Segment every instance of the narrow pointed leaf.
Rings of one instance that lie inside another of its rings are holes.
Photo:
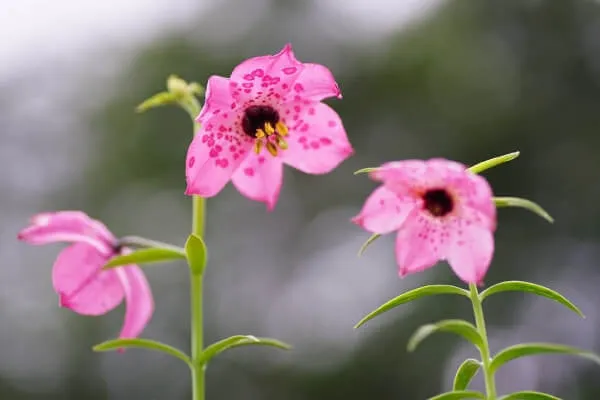
[[[369,167],[367,168],[363,168],[358,170],[354,172],[354,175],[364,174],[365,173],[369,173],[377,170],[379,168],[375,167]]]
[[[361,247],[359,250],[358,255],[358,256],[362,256],[362,255],[369,245],[371,244],[380,237],[383,236],[380,234],[372,234],[367,240]]]
[[[287,350],[291,348],[291,346],[278,340],[267,338],[260,338],[250,335],[236,335],[217,342],[207,347],[203,352],[198,364],[203,365],[209,362],[216,355],[226,350],[237,347],[251,345],[259,345],[275,347]]]
[[[414,351],[419,344],[433,333],[438,332],[445,332],[454,333],[461,336],[479,348],[481,348],[483,341],[477,330],[472,324],[462,320],[452,319],[448,320],[443,320],[433,324],[422,325],[410,338],[407,345],[408,351]]]
[[[473,399],[485,399],[485,395],[483,393],[475,391],[455,391],[451,392],[446,392],[430,398],[429,400],[452,400]]]
[[[146,339],[141,339],[118,339],[106,341],[93,347],[94,351],[99,352],[119,350],[126,348],[139,348],[162,352],[177,358],[183,361],[191,368],[193,367],[192,361],[187,355],[177,348],[171,346],[157,341]]]
[[[149,110],[149,109],[172,104],[176,103],[178,97],[174,94],[169,92],[160,92],[143,101],[143,102],[136,107],[136,112],[140,113]]]
[[[562,400],[559,398],[545,393],[533,391],[522,391],[521,392],[517,392],[507,395],[503,396],[498,400]]]
[[[390,300],[379,307],[367,315],[356,324],[353,328],[358,328],[370,320],[381,314],[398,306],[423,297],[427,296],[443,294],[456,294],[468,297],[470,292],[455,286],[449,285],[428,285],[414,289],[402,294],[397,297]]]
[[[600,365],[600,357],[592,352],[569,346],[549,343],[527,343],[525,344],[520,344],[509,347],[501,351],[494,356],[490,364],[490,369],[492,373],[498,370],[504,364],[515,359],[532,355],[549,354],[569,354],[578,356],[589,359]]]
[[[481,292],[479,296],[481,301],[493,294],[510,291],[520,291],[535,294],[555,301],[563,305],[583,318],[585,317],[581,310],[570,301],[559,293],[542,285],[521,281],[506,281],[494,285]]]
[[[207,258],[207,249],[205,244],[203,240],[198,236],[192,233],[188,238],[185,245],[185,250],[187,258],[188,264],[193,273],[196,274],[201,275],[205,269]]]
[[[480,369],[481,365],[479,361],[474,359],[466,359],[459,367],[455,376],[453,386],[453,391],[462,391],[467,389],[471,381]]]
[[[515,197],[494,197],[494,200],[496,207],[520,207],[528,210],[536,214],[552,224],[555,220],[539,205],[529,200],[521,198]]]
[[[515,152],[509,153],[504,155],[492,158],[474,165],[469,168],[470,171],[474,173],[479,173],[491,168],[510,161],[516,159],[520,154],[519,150]]]
[[[120,266],[132,264],[136,264],[140,265],[150,263],[170,261],[174,260],[185,259],[186,255],[180,251],[170,248],[144,248],[132,252],[132,253],[116,256],[112,258],[104,265],[103,269],[108,269]]]
[[[171,244],[142,237],[138,236],[126,236],[119,238],[117,245],[132,248],[163,248],[168,249],[185,254],[185,250],[182,248]]]

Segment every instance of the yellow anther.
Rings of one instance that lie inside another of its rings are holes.
[[[279,135],[282,136],[287,136],[288,134],[288,129],[286,125],[280,121],[279,120],[276,124],[276,128]]]
[[[277,141],[280,149],[284,150],[288,149],[288,145],[286,141],[283,138],[279,137]]]
[[[269,153],[273,156],[277,156],[278,150],[275,144],[271,142],[267,142],[266,145],[266,147]]]
[[[263,142],[259,140],[256,140],[254,144],[254,150],[256,154],[260,154],[260,150],[261,152]]]
[[[255,134],[256,139],[257,138],[260,139],[265,137],[265,133],[262,129],[258,128]]]
[[[266,122],[264,126],[264,129],[267,135],[271,135],[276,132],[274,128],[270,122]]]

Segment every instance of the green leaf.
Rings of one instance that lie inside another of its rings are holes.
[[[94,351],[99,352],[119,350],[125,348],[142,348],[162,352],[177,358],[183,361],[191,368],[193,368],[193,364],[190,358],[180,350],[171,346],[157,341],[146,339],[141,339],[118,339],[106,341],[93,347]]]
[[[481,364],[478,360],[472,359],[466,359],[459,367],[454,378],[453,391],[461,391],[467,389],[472,379],[477,373],[481,366]]]
[[[481,301],[493,294],[510,291],[518,291],[532,293],[555,301],[563,305],[576,313],[583,318],[585,317],[581,310],[565,297],[553,290],[537,284],[521,281],[506,281],[491,286],[479,294],[479,296]]]
[[[534,213],[543,218],[548,222],[553,223],[554,219],[539,205],[529,200],[521,198],[515,197],[494,197],[494,201],[497,208],[502,207],[519,207],[524,208]]]
[[[569,346],[549,343],[528,343],[524,344],[520,344],[509,347],[501,351],[494,356],[490,364],[490,371],[493,373],[498,370],[501,366],[512,360],[526,356],[544,354],[569,354],[578,356],[589,359],[599,364],[600,364],[600,357],[592,352]]]
[[[178,98],[174,93],[168,92],[160,92],[143,101],[143,102],[136,107],[136,112],[140,113],[148,110],[152,108],[160,107],[161,106],[175,104]]]
[[[250,335],[235,335],[217,342],[209,346],[203,351],[201,356],[198,361],[201,366],[207,363],[215,356],[226,350],[236,347],[251,345],[259,345],[276,347],[282,349],[289,350],[291,346],[278,340],[267,338],[260,338]]]
[[[402,294],[397,297],[390,300],[373,311],[360,320],[354,327],[356,329],[375,317],[400,305],[426,296],[442,294],[457,294],[469,297],[469,292],[456,286],[448,285],[428,285],[414,289]]]
[[[521,392],[517,392],[507,395],[503,396],[498,400],[562,400],[559,398],[545,393],[533,391],[522,391]]]
[[[446,392],[430,398],[429,400],[451,400],[472,399],[485,399],[485,394],[475,391],[454,391],[452,392]]]
[[[378,170],[376,169],[380,169],[377,167],[370,167],[366,168],[363,168],[358,170],[354,172],[354,175],[357,175],[365,173],[369,173]]]
[[[207,249],[205,244],[202,238],[192,233],[188,238],[185,245],[185,250],[187,257],[188,264],[192,272],[195,274],[201,275],[204,271],[206,265],[207,257]]]
[[[483,341],[477,329],[470,323],[463,320],[453,319],[443,320],[433,324],[427,324],[420,327],[410,338],[407,345],[408,351],[414,351],[419,344],[433,333],[438,332],[445,332],[454,333],[461,336],[479,348],[483,345]]]
[[[470,171],[474,173],[479,173],[491,168],[510,161],[516,159],[520,154],[519,150],[515,152],[509,153],[504,155],[492,158],[474,165],[469,168]]]
[[[359,250],[358,255],[358,256],[362,256],[367,247],[380,237],[383,236],[380,234],[372,234],[367,240],[361,247]]]
[[[170,248],[144,248],[132,252],[128,254],[119,255],[112,258],[104,265],[103,269],[108,269],[120,266],[132,264],[142,264],[175,260],[181,259],[185,259],[186,255],[180,251]]]

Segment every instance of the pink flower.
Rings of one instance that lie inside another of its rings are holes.
[[[284,163],[308,174],[322,174],[330,172],[353,153],[341,120],[335,111],[320,101],[330,97],[341,97],[340,90],[331,73],[324,65],[298,62],[289,43],[278,54],[252,58],[243,62],[233,70],[230,78],[211,76],[207,83],[205,104],[196,120],[202,124],[188,150],[186,164],[187,193],[208,197],[214,196],[231,180],[240,192],[250,199],[266,203],[268,210],[274,209],[282,183]]]
[[[107,270],[101,269],[109,259],[116,255],[126,253],[128,249],[118,247],[116,238],[101,222],[92,219],[82,212],[74,211],[60,211],[37,214],[31,220],[31,224],[18,234],[19,240],[36,245],[60,242],[68,242],[72,244],[60,252],[53,266],[52,275],[53,286],[59,297],[59,305],[70,309],[78,314],[96,316],[104,314],[115,308],[125,299],[126,309],[124,324],[120,334],[120,338],[133,338],[139,335],[151,318],[154,308],[154,303],[149,284],[138,265],[129,265]]]
[[[396,255],[400,277],[434,266],[439,260],[446,260],[459,278],[468,283],[481,283],[492,259],[494,248],[493,233],[496,227],[496,211],[490,186],[484,178],[471,172],[462,164],[442,159],[432,159],[427,161],[413,160],[386,163],[371,174],[372,179],[383,182],[369,197],[360,213],[353,221],[370,232],[384,234],[397,230]]]

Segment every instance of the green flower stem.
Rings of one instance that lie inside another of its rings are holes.
[[[193,366],[192,371],[192,386],[193,400],[205,400],[205,366],[200,363],[203,349],[203,274],[190,272],[191,344],[191,357]],[[199,196],[193,196],[192,227],[192,232],[202,238],[204,237],[205,215],[205,199]],[[200,106],[196,98],[192,94],[183,105],[193,118],[197,116],[200,110]],[[198,123],[194,123],[194,135],[200,128]]]
[[[470,298],[472,302],[476,325],[476,327],[482,339],[483,344],[480,349],[480,353],[482,361],[482,368],[486,390],[486,400],[497,400],[494,376],[490,368],[490,364],[491,360],[487,334],[482,306],[477,287],[475,284],[469,284],[470,294]]]

